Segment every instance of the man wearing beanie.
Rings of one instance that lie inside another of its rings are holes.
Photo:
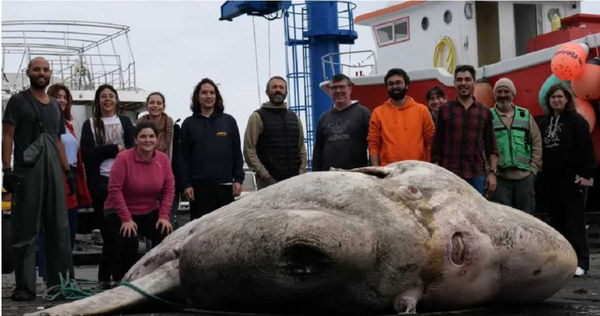
[[[497,187],[490,197],[492,201],[513,207],[531,214],[535,211],[535,177],[542,164],[542,145],[541,134],[537,125],[527,109],[513,104],[513,99],[516,94],[516,89],[512,81],[507,78],[501,78],[495,83],[494,90],[495,106],[491,109],[494,128],[499,155],[497,164],[498,169],[494,171],[497,176]]]

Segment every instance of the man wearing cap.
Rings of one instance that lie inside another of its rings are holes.
[[[516,94],[516,89],[512,81],[507,78],[501,78],[495,84],[494,89],[495,105],[491,110],[494,130],[499,154],[496,173],[497,177],[497,187],[490,197],[492,201],[513,207],[531,214],[535,211],[535,177],[542,164],[542,145],[541,134],[537,125],[527,109],[513,104],[513,99]]]

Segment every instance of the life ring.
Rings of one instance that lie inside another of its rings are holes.
[[[444,36],[437,44],[435,47],[433,57],[433,67],[445,68],[451,74],[453,74],[456,62],[456,52],[455,47],[452,41],[449,36]],[[448,51],[446,60],[444,62],[444,53],[447,47]]]

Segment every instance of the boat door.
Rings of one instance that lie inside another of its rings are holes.
[[[479,67],[490,64],[495,63],[500,61],[500,44],[499,25],[498,2],[478,1],[475,2],[477,41],[477,47],[478,65]]]
[[[532,38],[538,35],[538,27],[541,29],[538,25],[537,4],[519,3],[514,3],[514,13],[516,57],[527,53],[527,42]]]

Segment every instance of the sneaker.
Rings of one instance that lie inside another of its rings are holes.
[[[574,276],[577,277],[581,277],[587,272],[584,269],[578,266],[576,269]]]
[[[35,299],[35,294],[32,293],[26,289],[15,289],[11,295],[11,300],[14,301],[31,301]]]

